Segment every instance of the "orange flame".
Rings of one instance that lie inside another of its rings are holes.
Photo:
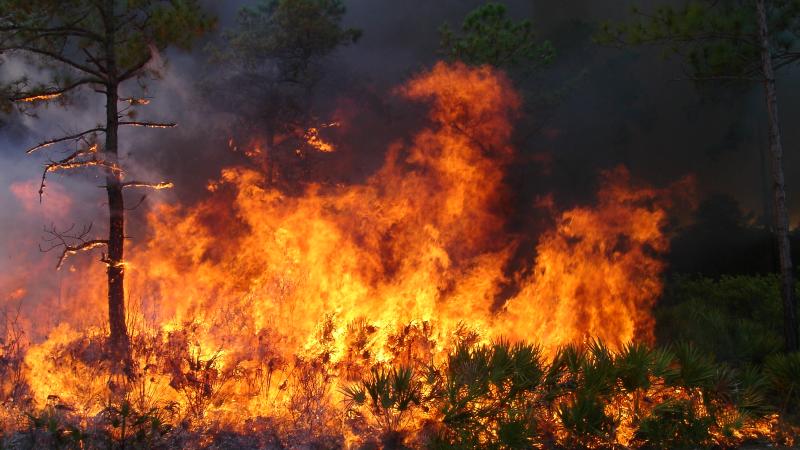
[[[45,94],[34,95],[22,98],[17,99],[17,101],[22,102],[27,102],[31,103],[39,101],[46,101],[55,99],[62,96],[62,93],[47,93]]]
[[[511,157],[512,121],[521,103],[506,77],[491,69],[439,63],[398,90],[399,96],[430,103],[429,127],[418,132],[409,145],[392,144],[382,168],[362,184],[332,187],[312,184],[302,196],[289,196],[268,185],[262,173],[242,167],[225,168],[219,180],[209,183],[209,198],[191,207],[161,205],[149,216],[150,238],[133,246],[126,271],[132,329],[153,339],[165,348],[178,348],[206,365],[171,362],[144,352],[137,357],[149,375],[142,379],[159,398],[179,402],[186,411],[198,407],[187,389],[199,376],[187,377],[186,370],[214,366],[214,375],[204,379],[228,401],[210,401],[203,411],[240,424],[243,418],[289,410],[309,381],[298,382],[298,367],[320,358],[333,368],[328,385],[351,380],[375,363],[439,359],[455,342],[470,339],[486,341],[504,336],[541,343],[546,349],[596,336],[615,346],[652,334],[650,308],[661,291],[659,255],[668,245],[663,232],[666,192],[633,185],[623,168],[606,173],[596,207],[578,207],[563,213],[529,258],[532,273],[508,274],[509,261],[519,242],[503,234],[504,167]],[[103,274],[87,277],[85,271],[64,288],[80,306],[74,317],[51,331],[49,340],[31,349],[26,358],[32,387],[39,403],[54,393],[89,410],[103,407],[91,398],[106,384],[97,367],[87,363],[70,374],[57,370],[52,353],[91,347],[91,338],[74,331],[88,320],[84,312],[103,303]],[[499,309],[496,300],[507,283],[515,282],[519,291]],[[74,376],[96,381],[95,390],[75,385]],[[337,393],[329,390],[317,396],[335,404]],[[255,376],[235,378],[236,369]],[[101,323],[103,307],[98,306],[97,323]]]
[[[312,127],[307,129],[304,135],[307,144],[318,151],[325,153],[330,153],[336,150],[332,144],[322,139],[319,135],[319,128],[315,127]],[[323,124],[320,128],[336,127],[340,126],[336,121],[328,124]]]
[[[598,204],[595,208],[578,207],[563,213],[556,223],[556,228],[543,236],[538,246],[536,263],[531,277],[522,282],[522,289],[507,305],[511,327],[519,338],[535,336],[548,346],[565,344],[577,340],[597,338],[615,349],[635,339],[652,341],[653,320],[649,312],[662,289],[661,274],[664,264],[659,257],[667,250],[668,240],[661,230],[666,222],[665,203],[670,197],[669,192],[640,187],[633,189],[628,172],[623,167],[604,173],[603,187],[598,196]]]

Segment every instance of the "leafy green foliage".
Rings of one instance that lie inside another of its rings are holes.
[[[341,46],[356,43],[362,32],[354,28],[345,28],[341,25],[346,9],[341,0],[262,0],[254,7],[244,7],[239,12],[236,27],[223,33],[222,41],[211,46],[210,50],[220,72],[211,73],[212,82],[231,83],[244,95],[254,95],[268,103],[278,102],[281,106],[277,108],[284,112],[299,107],[297,97],[303,91],[312,89],[322,75],[322,64],[325,58]],[[247,107],[260,101],[239,102],[245,96],[236,96],[229,106]],[[277,111],[265,111],[255,119],[263,120],[266,113],[273,114]],[[227,96],[230,89],[221,89]]]
[[[346,45],[356,42],[361,35],[361,31],[354,28],[342,28],[341,22],[346,10],[341,0],[263,0],[254,7],[246,7],[240,10],[236,30],[224,33],[225,48],[217,54],[224,60],[233,62],[245,70],[262,68],[266,65],[275,65],[282,80],[300,83],[308,82],[310,77],[316,77],[312,65],[342,45]]]
[[[617,374],[618,370],[614,355],[605,345],[598,341],[593,341],[584,352],[577,352],[574,346],[568,349],[569,384],[572,388],[557,406],[558,416],[564,429],[569,432],[569,440],[572,445],[582,446],[601,445],[613,441],[613,433],[618,424],[617,419],[608,414],[605,407],[613,395],[617,382]],[[645,366],[635,369],[627,367],[632,370],[647,370]]]
[[[681,276],[672,279],[667,285],[664,296],[655,312],[656,318],[656,334],[661,342],[667,344],[673,341],[690,341],[705,353],[714,354],[718,359],[736,366],[762,363],[766,357],[782,349],[781,325],[781,303],[778,278],[774,275],[756,276],[724,276],[718,279]]]
[[[671,344],[683,365],[679,372],[668,378],[675,386],[691,385],[702,389],[717,398],[736,403],[738,412],[745,418],[760,417],[770,411],[780,411],[782,416],[794,414],[792,408],[800,399],[796,396],[798,373],[795,354],[781,355],[782,339],[780,334],[781,306],[778,277],[774,275],[737,276],[723,276],[718,279],[679,276],[669,282],[660,306],[656,310],[657,335],[664,344]],[[730,366],[730,373],[726,375],[720,372],[720,366],[708,360],[707,354],[713,354]]]
[[[561,404],[558,409],[558,415],[564,428],[569,431],[572,443],[577,446],[583,446],[596,441],[603,442],[609,441],[616,424],[613,418],[604,413],[605,403],[596,393],[584,388],[579,390],[571,402]]]
[[[125,399],[119,405],[109,405],[101,414],[102,420],[88,424],[77,417],[71,408],[57,403],[57,398],[53,397],[48,405],[41,410],[27,415],[29,422],[29,430],[16,441],[21,447],[65,449],[107,448],[152,449],[165,444],[165,438],[174,427],[166,421],[168,416],[167,409],[152,408],[142,412]]]
[[[697,81],[720,80],[755,81],[762,84],[767,113],[773,189],[774,233],[778,248],[784,311],[784,336],[785,348],[790,351],[798,351],[798,329],[793,269],[791,265],[791,246],[789,238],[788,215],[783,197],[785,193],[782,154],[783,154],[775,79],[775,73],[783,67],[797,63],[800,57],[800,0],[691,0],[676,6],[665,5],[648,12],[632,11],[638,17],[634,22],[615,25],[605,23],[597,37],[598,42],[628,45],[652,44],[661,46],[667,56],[677,55],[690,67],[691,77]]]
[[[794,353],[790,354],[775,354],[767,358],[764,364],[764,372],[771,389],[777,394],[781,396],[780,402],[782,411],[787,412],[796,413],[800,412],[798,406],[800,403],[800,353]]]
[[[738,409],[745,418],[762,417],[768,414],[771,409],[770,403],[767,398],[769,385],[768,384],[768,378],[764,375],[760,369],[754,366],[750,366],[738,372],[738,383],[735,399]]]
[[[490,447],[528,448],[535,435],[536,429],[532,406],[529,397],[543,381],[544,371],[539,348],[523,344],[512,344],[502,341],[493,345],[474,348],[460,345],[449,358],[444,375],[434,395],[444,400],[440,408],[443,423],[452,431],[441,438],[454,444],[460,448],[471,448],[482,443]],[[485,426],[487,422],[497,421],[496,429]]]
[[[60,405],[50,405],[37,414],[27,414],[29,422],[28,438],[33,447],[40,445],[55,449],[73,449],[82,448],[85,442],[87,437],[80,428],[73,424],[63,421],[63,407]]]
[[[672,355],[665,351],[654,351],[650,349],[645,345],[641,343],[630,343],[621,350],[616,357],[617,376],[622,385],[625,390],[632,392],[639,390],[646,390],[650,388],[652,384],[651,375],[663,377],[667,373],[670,360]]]
[[[108,429],[107,439],[120,445],[124,448],[151,448],[161,440],[172,430],[173,426],[167,422],[164,412],[169,409],[151,408],[145,411],[139,411],[129,401],[125,400],[119,405],[109,405],[104,412]]]
[[[440,30],[441,38],[440,51],[449,58],[460,60],[468,64],[477,65],[486,64],[504,68],[525,66],[532,67],[540,67],[549,64],[555,56],[555,49],[549,41],[538,42],[531,20],[524,20],[516,23],[506,17],[506,6],[500,3],[489,2],[468,14],[463,23],[459,32],[453,31],[447,23]]]
[[[412,406],[420,404],[422,394],[420,381],[416,379],[415,374],[409,366],[385,370],[376,368],[371,371],[371,376],[358,385],[346,387],[341,390],[345,397],[350,403],[350,408],[361,406],[367,404],[372,415],[379,427],[384,441],[395,440],[402,441],[402,437],[398,433],[410,415]]]
[[[646,44],[655,44],[663,47],[665,56],[678,55],[689,65],[694,76],[701,78],[753,78],[759,76],[761,68],[755,0],[714,1],[710,0],[693,0],[677,6],[663,5],[650,12],[645,12],[636,7],[631,9],[637,19],[629,23],[615,24],[605,23],[596,39],[600,42],[637,45]],[[773,0],[768,2],[768,26],[773,56],[773,64],[777,68],[799,61],[797,52],[800,42],[800,2],[793,0]]]
[[[709,388],[715,375],[716,366],[712,362],[709,357],[695,346],[690,343],[686,343],[680,342],[674,348],[674,352],[677,364],[677,368],[665,378],[668,384],[687,388]]]
[[[0,4],[0,54],[18,54],[47,71],[48,79],[34,83],[28,79],[13,80],[10,86],[15,87],[11,99],[20,99],[53,94],[65,94],[82,85],[116,83],[147,74],[150,69],[145,65],[153,58],[153,50],[161,51],[170,46],[188,48],[195,39],[214,25],[214,19],[206,15],[196,0],[144,0],[112,2],[113,14],[109,14],[98,2],[79,0],[58,1],[48,0],[21,1],[17,0],[2,0]]]
[[[669,399],[655,406],[650,414],[641,421],[635,437],[640,440],[649,444],[656,448],[666,449],[681,448],[695,448],[708,440],[711,428],[714,422],[713,417],[697,415],[696,407],[688,400],[675,400]]]

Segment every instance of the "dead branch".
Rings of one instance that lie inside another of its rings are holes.
[[[77,141],[84,137],[85,135],[98,132],[104,132],[107,130],[103,127],[98,127],[71,135],[52,139],[42,142],[26,150],[26,154],[29,154],[39,149],[50,146],[57,143],[72,140]]]
[[[137,106],[143,105],[147,105],[151,102],[149,97],[125,97],[120,99],[117,101],[127,103],[127,105],[118,111],[119,118],[122,118],[124,113],[130,109]]]
[[[50,163],[46,164],[42,175],[39,192],[41,202],[46,184],[46,177],[48,173],[63,170],[87,167],[100,167],[118,175],[122,173],[122,169],[115,163],[103,160],[97,159],[97,144],[78,150],[69,155],[64,159],[56,161],[51,160]],[[79,158],[88,156],[88,160]]]
[[[74,224],[65,230],[59,232],[54,225],[43,230],[49,237],[42,238],[45,242],[54,243],[47,248],[43,248],[40,244],[39,249],[43,252],[48,252],[58,248],[63,249],[57,263],[56,270],[60,270],[68,257],[83,251],[88,251],[108,244],[108,240],[100,239],[86,239],[92,228],[92,223],[85,227],[79,232],[74,234],[70,234],[74,228]]]
[[[151,182],[133,181],[121,183],[123,188],[148,188],[156,190],[167,189],[174,187],[174,184],[171,182],[163,182],[153,183]]]
[[[175,123],[162,123],[158,122],[136,121],[122,121],[118,122],[119,125],[138,126],[152,128],[172,128],[178,125]]]
[[[30,102],[50,100],[61,96],[66,93],[82,85],[95,83],[99,83],[102,81],[95,78],[84,78],[63,86],[44,89],[38,91],[20,92],[18,95],[10,97],[9,100],[13,102]]]
[[[138,202],[133,206],[131,207],[125,207],[124,209],[127,211],[131,211],[136,209],[141,206],[146,199],[147,197],[146,193],[145,195],[142,195]]]
[[[148,105],[150,102],[151,98],[149,97],[124,97],[119,99],[120,102],[125,102],[130,104],[131,105]]]

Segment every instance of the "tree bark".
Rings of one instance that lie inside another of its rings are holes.
[[[759,31],[765,100],[768,114],[768,128],[772,182],[774,234],[778,250],[778,255],[781,280],[781,292],[783,303],[785,350],[791,352],[798,350],[798,327],[795,295],[794,294],[794,276],[791,256],[789,234],[789,223],[786,202],[785,185],[783,167],[783,153],[779,122],[776,87],[768,30],[765,0],[757,0],[757,18],[759,22]]]
[[[110,171],[106,178],[106,186],[109,210],[109,230],[107,263],[108,289],[108,306],[111,350],[126,372],[130,370],[130,346],[125,317],[124,270],[124,202],[121,175],[120,171]],[[114,35],[116,31],[113,0],[106,0],[106,65],[108,80],[106,86],[106,141],[103,151],[106,160],[118,165],[118,130],[119,126],[118,103],[118,85]]]

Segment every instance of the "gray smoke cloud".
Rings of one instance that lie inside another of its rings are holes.
[[[563,87],[560,98],[541,120],[543,129],[520,141],[518,162],[509,169],[508,181],[515,193],[516,224],[524,228],[530,221],[525,218],[536,195],[552,191],[561,206],[590,200],[596,188],[597,171],[624,163],[635,176],[662,185],[694,173],[701,196],[716,192],[729,193],[755,214],[761,213],[763,179],[760,152],[766,144],[762,101],[757,87],[723,90],[699,90],[687,81],[677,80],[683,75],[678,64],[660,59],[657,51],[602,48],[590,42],[594,28],[600,21],[625,19],[629,4],[615,0],[514,1],[507,1],[512,19],[533,19],[542,38],[550,39],[559,51],[555,63],[521,85],[529,93]],[[390,89],[437,60],[438,28],[447,21],[456,27],[468,12],[484,2],[469,0],[412,0],[404,1],[348,0],[346,25],[363,29],[362,40],[331,55],[316,102],[333,108],[346,98],[363,111],[349,125],[353,130],[330,166],[331,176],[341,181],[359,181],[380,164],[388,142],[408,136],[419,123],[417,111],[392,98]],[[189,204],[205,195],[204,186],[225,166],[239,161],[226,146],[231,117],[212,108],[198,82],[208,65],[204,48],[211,36],[188,53],[170,50],[164,56],[163,79],[150,81],[147,93],[154,101],[139,112],[142,118],[179,123],[175,130],[126,129],[122,136],[122,157],[133,179],[175,180],[177,189],[152,195],[142,209],[131,214],[131,230],[140,230],[146,209],[159,202]],[[16,115],[6,118],[0,133],[0,222],[5,232],[0,241],[0,272],[21,261],[40,261],[53,255],[40,255],[36,247],[42,224],[97,223],[96,232],[102,233],[104,224],[103,197],[98,180],[87,172],[53,177],[53,190],[72,200],[66,212],[32,213],[19,190],[26,182],[34,191],[46,153],[32,157],[23,155],[23,149],[37,141],[98,123],[104,115],[101,97],[87,92],[80,102],[66,110],[54,107],[38,111],[38,118]],[[796,72],[785,72],[779,84],[790,205],[793,211],[800,211],[800,190],[794,180],[800,178],[800,130],[791,123],[800,113],[800,90],[792,89],[798,80]],[[221,30],[233,25],[238,8],[252,1],[205,2],[219,17]],[[13,60],[0,65],[3,78],[33,71]],[[42,208],[46,212],[50,201],[46,196]]]

